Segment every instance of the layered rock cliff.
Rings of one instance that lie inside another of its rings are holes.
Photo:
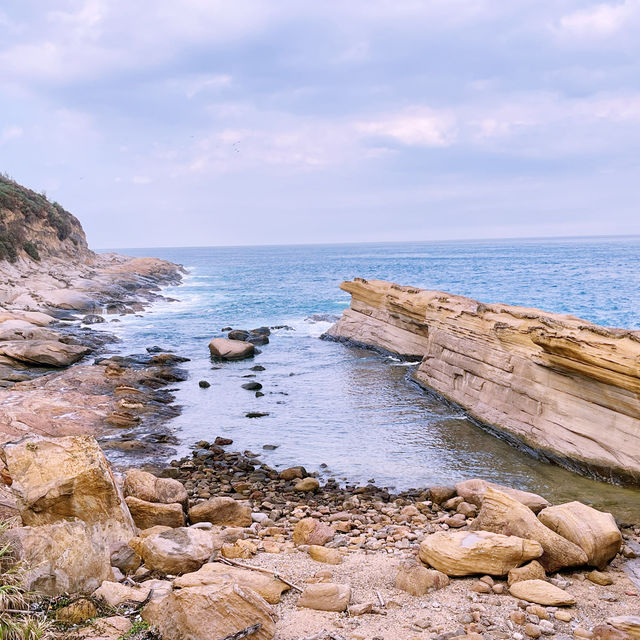
[[[421,362],[414,375],[417,381],[467,410],[472,417],[513,443],[565,467],[603,480],[640,485],[640,332],[605,328],[571,316],[554,314],[535,309],[498,304],[484,304],[465,297],[401,286],[385,281],[356,279],[340,286],[352,296],[351,306],[327,335],[336,339],[346,339],[406,356],[420,357]]]

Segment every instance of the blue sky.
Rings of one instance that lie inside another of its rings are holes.
[[[54,0],[5,0],[0,7],[0,170],[63,204],[81,219],[93,247],[104,247],[373,241],[640,233],[640,0],[597,2],[570,0],[363,0],[308,2],[297,0]]]

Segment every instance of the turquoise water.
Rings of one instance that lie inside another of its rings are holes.
[[[171,425],[181,442],[178,453],[186,452],[195,441],[222,435],[234,438],[234,449],[259,451],[264,461],[276,467],[299,463],[332,476],[351,482],[374,480],[380,485],[403,489],[479,476],[564,499],[577,497],[623,510],[637,502],[638,493],[598,484],[530,458],[474,426],[461,411],[454,410],[413,384],[408,375],[411,367],[392,358],[318,339],[348,304],[350,297],[338,288],[341,281],[357,277],[389,279],[399,283],[471,296],[484,302],[505,302],[576,315],[603,325],[640,329],[640,238],[616,238],[262,247],[127,249],[120,252],[138,256],[152,255],[183,264],[188,272],[183,285],[164,292],[178,301],[159,304],[141,317],[123,317],[120,323],[107,325],[123,339],[117,349],[129,353],[157,344],[191,358],[188,381],[178,385],[177,398],[184,411]],[[226,326],[251,329],[260,326],[288,325],[272,333],[271,341],[253,361],[222,364],[210,362],[206,344]],[[240,387],[248,374],[263,385],[264,397],[258,397]],[[251,411],[269,412],[267,417],[251,420],[244,415]],[[197,387],[201,378],[212,384],[208,390]],[[278,446],[274,451],[262,451],[264,443]],[[256,363],[266,367],[262,372],[250,371]]]

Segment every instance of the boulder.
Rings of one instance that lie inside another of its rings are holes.
[[[88,347],[80,345],[65,344],[57,340],[19,340],[15,341],[0,342],[0,355],[22,362],[34,365],[42,365],[56,367],[66,367],[78,361],[92,350]]]
[[[593,627],[590,637],[594,640],[635,640],[635,637],[625,631],[620,630],[609,624],[605,623],[601,623]]]
[[[432,501],[438,504],[442,504],[456,495],[456,489],[452,487],[437,485],[433,485],[429,490],[429,494]]]
[[[400,568],[395,579],[395,587],[415,596],[421,596],[427,594],[428,592],[437,590],[447,586],[450,582],[448,576],[440,571],[425,568],[424,566],[414,563],[405,563]]]
[[[305,478],[307,476],[307,472],[305,468],[301,466],[295,466],[282,470],[280,473],[280,478],[284,480],[289,480]]]
[[[335,529],[331,526],[311,517],[307,517],[299,521],[295,526],[292,537],[295,545],[317,545],[321,546],[333,539],[335,535]]]
[[[237,585],[210,585],[198,587],[190,587],[174,590],[163,598],[151,602],[142,609],[142,618],[158,630],[163,640],[210,640],[229,636],[258,623],[261,627],[251,635],[251,640],[270,640],[275,634],[275,625],[269,604],[255,592],[249,589],[244,589]]]
[[[333,549],[318,545],[309,545],[308,552],[309,556],[315,561],[334,565],[341,564],[343,560],[343,556],[338,549]]]
[[[640,640],[640,616],[633,616],[621,615],[607,618],[606,623],[610,625],[619,631],[629,634],[630,637],[636,640]]]
[[[59,622],[72,625],[79,624],[97,616],[98,612],[96,606],[91,600],[85,598],[81,598],[74,601],[68,605],[60,608],[55,611],[55,619]]]
[[[543,555],[538,559],[547,572],[552,572],[563,568],[584,565],[587,561],[587,555],[580,547],[559,535],[544,525],[533,513],[529,508],[513,498],[488,486],[480,510],[472,525],[472,529],[488,531],[505,535],[511,535],[539,542],[543,549]]]
[[[76,520],[58,522],[34,527],[28,526],[9,529],[2,536],[2,544],[10,544],[17,560],[24,562],[27,567],[24,577],[24,586],[28,590],[54,596],[64,593],[91,593],[105,580],[111,579],[112,573],[109,550],[101,542],[97,542],[84,522]]]
[[[341,612],[346,610],[350,602],[351,596],[351,587],[347,585],[330,583],[320,583],[316,584],[311,584],[305,587],[297,603],[299,607],[324,611],[328,611]]]
[[[84,627],[77,632],[77,638],[84,640],[121,640],[127,636],[131,630],[133,625],[127,617],[123,616],[112,616],[105,618],[98,618],[89,627]]]
[[[185,517],[182,505],[177,503],[171,504],[154,503],[139,499],[129,495],[125,500],[137,527],[141,529],[146,529],[156,525],[162,525],[172,527],[181,527],[185,525]]]
[[[117,607],[125,603],[135,603],[139,604],[145,601],[149,597],[151,589],[144,584],[137,586],[129,586],[116,582],[108,581],[104,581],[97,590],[93,593],[93,597],[97,598],[104,601],[112,607]]]
[[[300,492],[314,492],[318,490],[320,485],[319,481],[316,478],[308,477],[299,480],[294,486],[294,490]]]
[[[484,531],[443,531],[426,536],[419,548],[419,556],[422,561],[449,576],[460,576],[478,574],[485,574],[501,576],[506,574],[512,569],[528,561],[540,557],[543,551],[539,543],[531,540]]]
[[[610,513],[602,512],[579,502],[576,501],[547,508],[538,514],[538,519],[547,527],[578,546],[585,552],[588,564],[602,569],[613,559],[620,549],[622,544],[622,536],[617,526],[614,518]]]
[[[111,566],[120,570],[125,575],[132,573],[139,567],[142,562],[140,557],[128,544],[120,543],[111,547],[110,558]]]
[[[551,505],[547,500],[536,494],[507,487],[476,478],[464,481],[455,485],[457,495],[463,497],[465,501],[479,507],[481,506],[486,490],[489,487],[502,492],[528,507],[535,513]]]
[[[124,484],[124,495],[133,497],[150,502],[168,504],[178,503],[186,507],[188,502],[188,494],[182,483],[177,480],[170,478],[159,478],[150,473],[136,469],[131,469],[126,472]]]
[[[252,525],[251,508],[248,504],[237,501],[229,497],[215,497],[197,504],[189,509],[189,517],[192,523],[203,522],[208,522],[218,525],[230,525],[242,527],[248,527]]]
[[[173,575],[187,573],[195,571],[208,561],[214,551],[222,547],[222,542],[212,532],[190,527],[186,527],[165,530],[131,541],[132,547],[142,558],[147,568],[151,570]]]
[[[515,582],[527,580],[546,580],[546,572],[540,563],[533,559],[532,561],[523,566],[512,569],[508,572],[508,579],[507,581],[509,586]]]
[[[233,567],[217,562],[205,564],[196,572],[186,574],[177,578],[174,582],[175,588],[183,588],[215,585],[220,586],[236,584],[245,589],[250,589],[256,592],[270,604],[276,604],[280,602],[281,594],[290,587],[276,578],[262,573],[237,567]]]
[[[509,586],[509,591],[512,596],[530,602],[546,606],[565,606],[575,604],[574,598],[565,591],[543,580],[535,579],[515,582]]]
[[[251,343],[238,340],[233,340],[225,338],[213,338],[209,344],[209,349],[212,357],[224,360],[239,360],[251,357],[255,354],[255,346]]]

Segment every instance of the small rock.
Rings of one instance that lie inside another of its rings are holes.
[[[351,588],[347,585],[331,583],[309,584],[301,594],[298,602],[298,606],[306,608],[324,611],[334,611],[338,612],[346,610],[349,604],[351,596]]]
[[[97,610],[95,604],[90,599],[82,598],[70,604],[57,610],[55,614],[55,617],[57,621],[67,624],[79,624],[97,616]]]
[[[211,385],[208,381],[204,380],[200,380],[198,384],[200,388],[209,388]]]
[[[607,573],[596,570],[594,570],[588,573],[587,573],[585,577],[592,582],[599,585],[603,586],[607,586],[613,584],[613,578]]]
[[[318,480],[316,478],[308,477],[300,480],[294,485],[294,490],[300,492],[314,492],[318,490],[320,485]]]

